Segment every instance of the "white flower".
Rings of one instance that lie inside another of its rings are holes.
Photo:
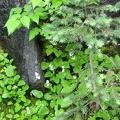
[[[73,78],[76,79],[77,77],[78,76],[74,75]]]
[[[36,79],[40,79],[40,77],[39,73],[35,72]]]
[[[26,110],[28,114],[30,114],[30,110],[29,107],[26,107]]]
[[[75,60],[77,58],[74,56],[72,56],[72,60]]]
[[[49,80],[46,80],[46,86],[49,86]]]
[[[13,88],[16,89],[17,87],[18,86],[14,85]]]
[[[63,65],[62,68],[62,72],[66,71],[65,70]]]
[[[69,55],[72,56],[74,55],[74,52],[69,52]]]
[[[52,72],[54,69],[52,64],[50,64],[49,67]]]

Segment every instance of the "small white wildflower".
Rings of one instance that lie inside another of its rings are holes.
[[[49,80],[46,80],[46,85],[49,86]]]
[[[50,64],[49,67],[52,72],[54,69],[52,64]]]
[[[72,56],[72,60],[75,60],[77,58],[74,56]]]
[[[105,77],[105,75],[101,74],[100,73],[100,78],[104,79]]]
[[[17,87],[18,86],[14,85],[13,88],[16,89]]]
[[[69,56],[73,56],[75,54],[73,52],[69,52]]]
[[[63,65],[62,68],[62,72],[66,71],[65,70]]]
[[[30,110],[29,107],[26,107],[26,110],[28,114],[30,114]]]
[[[39,73],[35,72],[36,79],[40,79],[40,77]]]
[[[74,75],[73,78],[76,79],[77,77],[78,76]]]

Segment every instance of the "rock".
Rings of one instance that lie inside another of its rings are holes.
[[[12,35],[8,36],[7,30],[8,29],[4,28],[5,23],[7,20],[9,16],[10,9],[17,6],[22,6],[27,2],[24,0],[1,0],[0,3],[0,44],[3,48],[5,51],[5,52],[9,53],[10,58],[12,58],[14,59],[14,63],[17,68],[18,75],[19,73],[24,80],[25,80],[27,84],[29,84],[31,89],[35,89],[34,88],[43,90],[44,80],[44,78],[43,73],[41,69],[40,64],[42,60],[41,54],[41,50],[37,42],[38,42],[37,39],[30,41],[28,40],[28,36],[29,30],[22,28],[18,30],[14,33]],[[14,26],[14,23],[13,24]]]

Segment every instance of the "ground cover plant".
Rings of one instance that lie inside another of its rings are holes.
[[[30,30],[29,39],[32,40],[35,36],[39,35],[44,38],[43,42],[47,41],[51,42],[44,45],[44,54],[45,60],[43,61],[41,66],[45,74],[46,83],[45,84],[46,91],[44,94],[40,91],[36,90],[32,90],[29,95],[26,93],[29,88],[22,79],[20,81],[20,76],[16,75],[15,70],[15,66],[11,65],[12,61],[6,58],[6,54],[1,54],[0,58],[1,62],[1,77],[0,81],[1,91],[1,104],[4,103],[1,108],[1,119],[14,119],[21,120],[28,119],[35,120],[33,119],[48,120],[94,120],[98,119],[111,120],[119,120],[120,116],[119,112],[120,110],[120,65],[120,58],[118,54],[112,56],[108,56],[102,53],[100,48],[105,45],[110,44],[115,46],[120,37],[119,32],[120,19],[119,16],[110,16],[110,13],[119,13],[120,9],[120,2],[116,3],[114,6],[110,5],[100,5],[100,0],[31,0],[22,8],[18,7],[11,10],[9,18],[5,26],[8,30],[8,33],[11,34],[22,26],[26,27]],[[34,23],[37,25],[33,28],[29,26]],[[4,111],[4,108],[8,107],[7,111]],[[12,24],[14,21],[14,27]]]

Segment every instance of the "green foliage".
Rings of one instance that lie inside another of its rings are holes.
[[[120,75],[119,68],[120,70],[119,60],[120,58],[117,54],[114,58],[112,57],[108,57],[100,53],[96,54],[92,52],[92,58],[90,49],[86,49],[85,51],[81,51],[78,49],[78,45],[74,44],[68,44],[63,51],[51,45],[47,45],[45,49],[46,55],[45,60],[41,65],[45,73],[46,84],[44,85],[47,90],[47,92],[43,94],[41,91],[35,90],[30,91],[30,95],[26,93],[29,88],[24,81],[20,79],[20,76],[16,74],[15,68],[12,64],[12,60],[7,60],[7,54],[0,54],[0,96],[1,94],[0,101],[0,105],[1,103],[0,110],[1,115],[0,118],[2,120],[9,119],[13,119],[22,120],[27,119],[34,120],[32,119],[51,120],[67,120],[65,119],[73,120],[71,119],[80,120],[84,119],[95,120],[98,118],[109,120],[113,119],[118,120],[119,116],[120,94],[119,96],[120,89],[119,85],[120,81]],[[53,52],[47,52],[51,50]]]
[[[9,19],[6,23],[5,27],[7,27],[8,31],[9,34],[13,33],[16,29],[18,29],[22,26],[24,26],[31,30],[30,31],[29,40],[32,40],[35,36],[39,35],[39,34],[43,36],[54,44],[61,43],[66,43],[77,42],[81,44],[81,42],[86,42],[86,45],[90,48],[94,48],[92,47],[98,48],[111,41],[116,44],[116,38],[120,38],[119,33],[119,27],[120,23],[119,20],[120,20],[119,16],[113,17],[108,14],[112,12],[117,13],[120,9],[120,2],[116,3],[117,4],[113,6],[111,5],[99,5],[100,1],[100,0],[69,0],[39,0],[33,1],[35,0],[30,0],[24,7],[23,9],[19,8],[13,8],[10,13]],[[31,29],[29,28],[32,23],[34,23],[34,22],[38,25],[34,27],[36,28]],[[11,24],[14,23],[14,26]]]
[[[111,119],[116,120],[120,118],[119,110],[120,100],[120,94],[119,96],[120,89],[119,85],[120,81],[120,62],[119,64],[120,58],[117,54],[115,57],[109,57],[99,52],[97,49],[110,42],[116,44],[116,40],[120,38],[119,31],[120,20],[119,16],[109,16],[109,13],[116,13],[120,11],[120,2],[116,3],[114,6],[110,5],[105,5],[103,6],[99,5],[100,0],[30,0],[23,8],[14,8],[11,10],[9,18],[5,25],[8,30],[8,34],[12,34],[16,30],[23,26],[30,29],[29,40],[31,40],[38,35],[42,36],[53,44],[62,43],[67,43],[66,48],[59,49],[52,45],[46,45],[45,52],[46,56],[44,61],[41,66],[45,73],[45,78],[46,80],[45,87],[47,91],[44,95],[41,91],[36,90],[32,90],[30,93],[31,97],[26,95],[26,92],[29,88],[22,79],[20,81],[20,76],[16,75],[15,70],[15,66],[11,66],[12,60],[8,60],[6,54],[0,55],[0,95],[1,93],[0,102],[5,104],[3,104],[0,109],[1,114],[0,119],[8,118],[9,119],[16,119],[21,120],[28,119],[32,120],[36,119],[45,120],[69,120],[76,119],[74,120],[90,119],[88,120],[105,119],[109,120]],[[89,48],[84,51],[80,50],[82,46],[82,42],[86,44]],[[30,25],[33,23],[37,23],[35,27],[31,29]],[[7,104],[7,110],[5,111],[2,109],[6,108]]]
[[[79,118],[83,119],[87,119],[89,115],[88,113],[92,113],[89,119],[92,120],[97,119],[95,118],[100,118],[108,120],[109,119],[119,118],[118,115],[120,114],[116,111],[116,112],[113,116],[111,112],[115,110],[113,109],[120,109],[119,108],[120,101],[119,90],[120,90],[118,85],[116,85],[120,82],[119,79],[119,63],[116,63],[116,60],[120,59],[120,57],[116,54],[115,58],[111,57],[107,57],[106,55],[100,53],[92,53],[92,58],[90,49],[86,49],[85,51],[81,51],[79,50],[77,45],[75,44],[69,44],[65,47],[65,51],[61,51],[60,49],[58,49],[51,45],[46,46],[46,62],[44,61],[41,66],[45,72],[46,83],[45,86],[48,90],[48,93],[45,94],[44,98],[50,105],[51,109],[54,109],[55,115],[56,120],[76,119],[77,120],[78,115],[80,115]],[[101,110],[94,113],[91,112],[98,110],[96,109],[100,109]],[[58,52],[58,56],[55,51],[59,51],[60,51],[61,54]],[[111,107],[110,111],[109,107]],[[108,116],[107,118],[105,117]]]

